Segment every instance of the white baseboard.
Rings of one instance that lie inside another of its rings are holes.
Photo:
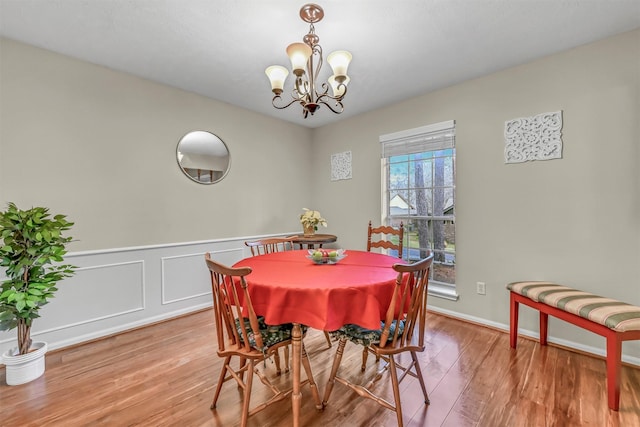
[[[452,317],[483,325],[504,331],[508,334],[510,329],[509,324],[500,323],[477,317],[429,305],[428,308],[431,311]],[[548,342],[557,344],[561,346],[602,357],[606,357],[606,350],[555,337],[549,335]],[[539,332],[519,328],[518,334],[533,338],[539,340],[540,337]],[[640,358],[626,355],[623,354],[622,359],[623,362],[640,367]]]

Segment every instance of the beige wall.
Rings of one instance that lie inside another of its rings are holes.
[[[431,298],[430,305],[492,324],[508,324],[506,282],[524,279],[554,280],[640,305],[640,153],[638,148],[640,107],[640,34],[638,30],[435,92],[312,131],[199,96],[0,38],[0,202],[14,201],[21,206],[44,204],[76,221],[74,251],[200,240],[298,230],[297,214],[303,206],[320,210],[330,223],[326,231],[339,235],[338,246],[363,250],[368,219],[380,219],[380,135],[451,119],[457,124],[457,257],[459,302]],[[504,165],[503,157],[505,120],[563,109],[563,159]],[[211,130],[228,144],[232,157],[231,173],[218,185],[200,186],[184,177],[175,162],[176,143],[188,130]],[[602,348],[603,340],[571,326],[553,321],[550,334],[565,340]],[[330,155],[349,150],[353,152],[353,180],[330,182]],[[533,314],[524,311],[521,326],[537,331]],[[625,354],[640,358],[640,344],[625,344]],[[487,296],[475,294],[475,281],[486,281]],[[311,179],[299,180],[311,172]]]
[[[310,169],[310,130],[228,105],[220,102],[5,39],[0,39],[0,202],[13,201],[21,207],[48,205],[54,213],[65,213],[76,223],[72,235],[78,240],[69,248],[74,251],[124,247],[274,233],[300,229],[296,215],[311,201],[306,182],[292,177],[304,175]],[[231,153],[231,171],[219,184],[208,186],[196,184],[183,175],[176,162],[176,147],[179,139],[190,130],[208,130],[223,138]]]
[[[340,239],[338,243],[348,248],[364,248],[368,219],[380,220],[380,135],[452,119],[456,120],[457,172],[456,241],[458,302],[431,298],[430,303],[440,308],[508,325],[508,295],[504,288],[507,282],[519,280],[553,280],[640,305],[640,119],[640,34],[638,30],[428,94],[314,131],[314,208],[321,210]],[[510,119],[563,110],[563,159],[504,165],[504,123]],[[330,154],[351,150],[353,158],[353,180],[330,182]],[[554,322],[550,333],[566,339],[602,346],[603,340],[586,332]],[[522,326],[537,331],[533,316],[524,315]],[[476,295],[476,281],[486,282],[487,296]],[[625,344],[626,351],[640,357],[640,345]]]

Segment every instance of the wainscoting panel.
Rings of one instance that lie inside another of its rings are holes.
[[[145,262],[139,259],[127,262],[78,268],[75,275],[60,283],[55,298],[47,305],[41,309],[41,318],[33,322],[35,327],[42,332],[64,328],[70,325],[93,322],[111,317],[121,316],[137,311],[145,310],[145,285],[144,270]],[[46,330],[38,329],[46,325]]]
[[[33,341],[47,341],[50,350],[69,346],[203,309],[211,308],[211,295],[209,274],[204,261],[204,254],[210,252],[215,259],[229,266],[250,254],[243,241],[274,236],[262,235],[207,241],[70,253],[64,261],[78,267],[74,276],[59,283],[59,291],[49,304],[41,309],[41,317],[34,321],[32,331]],[[0,354],[16,346],[16,330],[0,332]],[[0,279],[4,278],[0,272]]]
[[[204,261],[204,253],[196,253],[162,258],[162,305],[170,304],[211,294],[211,289],[209,272]],[[225,264],[231,265],[244,257],[242,248],[223,251],[210,251],[213,258]]]

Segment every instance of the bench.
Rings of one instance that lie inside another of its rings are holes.
[[[606,338],[607,391],[609,408],[616,411],[619,409],[621,357],[623,341],[640,340],[640,307],[603,297],[551,282],[534,281],[508,283],[507,288],[510,292],[510,346],[515,349],[517,342],[519,303],[522,303],[539,311],[540,335],[540,345],[547,345],[548,316],[550,315],[600,335]]]

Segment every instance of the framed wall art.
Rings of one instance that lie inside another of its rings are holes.
[[[562,111],[543,113],[535,116],[518,118],[505,122],[505,128],[504,132],[505,142],[504,157],[505,155],[505,163],[518,163],[537,160],[546,160],[562,158],[562,145],[561,132],[563,124],[562,117]]]

